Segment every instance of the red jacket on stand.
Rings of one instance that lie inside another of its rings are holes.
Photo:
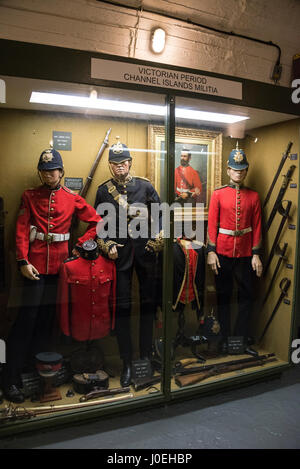
[[[101,338],[107,336],[114,327],[115,319],[115,305],[116,295],[115,291],[116,283],[116,271],[114,261],[105,258],[99,255],[98,259],[92,260],[87,260],[81,257],[67,259],[61,266],[59,274],[58,294],[57,303],[58,319],[61,330],[65,335],[70,336],[79,341],[92,340]]]

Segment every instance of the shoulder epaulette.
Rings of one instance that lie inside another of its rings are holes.
[[[62,186],[62,190],[63,189],[67,192],[73,195],[77,195],[78,194],[74,191],[73,191],[65,186]]]
[[[107,184],[107,181],[108,183],[111,179],[111,178],[107,180],[100,184],[98,187],[99,188],[106,184]]]
[[[152,182],[147,178],[139,176],[134,176],[135,178],[145,180],[148,182]]]
[[[78,257],[77,256],[74,256],[70,257],[64,260],[63,263],[65,263],[78,259]]]

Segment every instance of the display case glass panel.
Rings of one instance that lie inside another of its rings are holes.
[[[210,386],[240,379],[251,374],[268,372],[289,362],[291,337],[293,325],[292,310],[297,262],[296,251],[297,245],[296,230],[298,203],[298,174],[299,120],[290,115],[238,106],[178,97],[176,101],[175,172],[174,198],[182,204],[193,228],[201,216],[202,229],[192,230],[192,236],[183,231],[174,242],[174,278],[173,327],[174,361],[172,391]]]
[[[113,89],[101,87],[3,76],[6,86],[7,101],[0,108],[1,132],[1,192],[5,213],[5,230],[1,239],[2,299],[6,311],[1,317],[1,334],[6,344],[6,364],[0,369],[4,399],[0,407],[1,417],[8,422],[17,418],[34,416],[42,419],[63,413],[78,412],[161,395],[161,370],[152,366],[153,343],[157,340],[159,355],[163,328],[162,307],[162,265],[163,245],[159,207],[163,199],[164,180],[159,181],[157,191],[151,182],[151,166],[153,157],[159,161],[161,172],[158,179],[167,177],[165,169],[166,149],[150,146],[150,128],[157,125],[164,136],[166,107],[164,95]],[[155,376],[153,384],[145,383]]]

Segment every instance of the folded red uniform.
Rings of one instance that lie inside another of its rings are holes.
[[[115,317],[115,297],[116,275],[115,262],[100,256],[94,260],[88,260],[81,257],[67,259],[61,266],[59,274],[59,279],[57,305],[58,319],[61,330],[65,335],[70,336],[79,341],[92,340],[101,338],[107,336],[114,327]]]

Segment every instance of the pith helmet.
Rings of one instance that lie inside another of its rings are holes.
[[[108,161],[114,163],[119,163],[123,162],[127,160],[132,160],[128,147],[124,144],[123,144],[119,142],[111,146],[109,152],[109,156]]]
[[[45,170],[46,172],[47,170],[62,169],[63,171],[63,163],[62,158],[59,152],[53,149],[46,149],[41,153],[38,164],[38,170],[41,171]]]
[[[229,156],[229,158],[227,162],[228,167],[235,170],[242,170],[248,168],[249,164],[247,160],[245,152],[241,149],[238,148],[238,144],[237,144],[235,149],[232,150]]]

